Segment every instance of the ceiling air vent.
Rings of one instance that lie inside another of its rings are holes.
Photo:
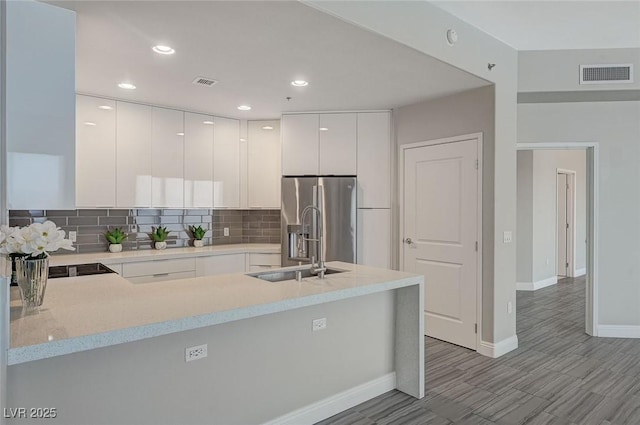
[[[623,83],[633,83],[633,64],[608,64],[606,65],[580,65],[580,84],[600,84]]]
[[[192,82],[193,84],[207,87],[211,87],[217,83],[218,81],[214,79],[206,77],[196,77]]]

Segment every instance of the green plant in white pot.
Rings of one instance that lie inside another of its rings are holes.
[[[202,228],[201,224],[198,226],[190,226],[189,229],[194,239],[193,243],[194,247],[203,247],[204,243],[203,239],[206,234],[206,230]]]
[[[155,249],[164,249],[167,247],[166,240],[170,232],[165,226],[160,226],[153,229],[151,236],[154,242]]]
[[[105,238],[109,241],[109,251],[113,253],[118,253],[122,251],[122,244],[123,240],[127,238],[128,235],[119,228],[115,228],[115,229],[107,231],[105,234]]]

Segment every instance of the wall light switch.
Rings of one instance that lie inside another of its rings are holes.
[[[511,243],[513,238],[512,233],[512,231],[504,231],[503,236],[503,243],[508,244],[506,243]]]
[[[69,231],[68,236],[70,241],[72,242],[76,242],[77,231]]]
[[[227,227],[226,226],[223,230],[225,238],[226,237],[230,235],[230,229]]]

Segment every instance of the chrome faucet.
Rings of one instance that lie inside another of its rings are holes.
[[[318,226],[316,230],[315,238],[306,237],[303,232],[302,237],[302,241],[307,241],[316,242],[316,245],[318,253],[318,261],[316,265],[314,256],[311,257],[311,274],[317,274],[320,279],[323,279],[326,269],[324,259],[323,231],[322,224],[323,218],[321,210],[312,205],[304,207],[301,217],[301,228],[304,229],[305,219],[308,212],[312,210],[316,212],[318,217]]]

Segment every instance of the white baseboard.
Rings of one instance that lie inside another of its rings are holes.
[[[533,291],[547,287],[552,285],[557,284],[557,275],[549,278],[542,280],[534,282],[516,282],[516,289],[518,290],[529,291]]]
[[[578,277],[582,276],[586,274],[586,268],[579,268],[581,269],[576,269],[575,268],[573,277]]]
[[[501,341],[497,343],[492,343],[484,341],[481,341],[480,345],[477,351],[479,354],[493,358],[499,357],[505,354],[518,348],[518,339],[517,335],[513,335],[513,336]]]
[[[297,425],[312,424],[321,421],[341,412],[396,388],[396,380],[395,371],[386,375],[319,401],[264,423],[263,425]]]
[[[598,325],[598,337],[628,338],[640,338],[640,326],[636,325]]]

